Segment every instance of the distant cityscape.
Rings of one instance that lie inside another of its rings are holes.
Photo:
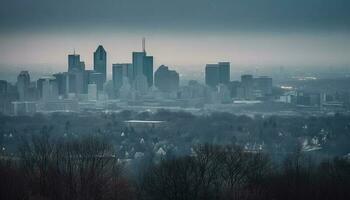
[[[348,90],[344,93],[330,90],[306,89],[308,85],[299,88],[288,85],[274,85],[272,77],[266,76],[255,77],[251,74],[241,74],[241,81],[233,81],[230,77],[231,69],[230,62],[222,61],[215,63],[206,64],[203,68],[205,76],[203,81],[189,80],[187,85],[180,85],[180,74],[169,66],[161,65],[154,71],[153,57],[147,54],[145,46],[145,39],[142,39],[142,52],[132,52],[132,63],[118,63],[112,64],[112,80],[107,80],[107,53],[103,46],[99,45],[93,55],[93,70],[87,70],[84,62],[76,52],[68,55],[68,71],[41,77],[36,81],[31,80],[29,71],[21,71],[17,77],[16,85],[0,79],[0,112],[9,115],[29,115],[39,112],[45,113],[56,112],[108,111],[125,109],[149,111],[162,108],[202,113],[214,111],[239,112],[252,110],[252,112],[267,112],[264,105],[268,104],[271,112],[279,111],[284,114],[292,114],[299,111],[324,112],[344,112],[348,110],[349,98]],[[303,81],[314,80],[314,77],[304,77]]]

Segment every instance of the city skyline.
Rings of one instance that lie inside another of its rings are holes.
[[[61,34],[51,33],[43,35],[43,37],[34,34],[23,37],[15,35],[6,39],[0,37],[0,42],[4,48],[1,48],[1,65],[51,65],[52,68],[61,68],[66,64],[64,54],[69,53],[73,53],[74,49],[81,54],[89,67],[93,67],[93,57],[86,54],[96,49],[97,45],[102,44],[109,50],[111,59],[108,64],[119,62],[127,62],[130,58],[129,52],[141,48],[139,41],[142,36],[146,36],[148,40],[148,51],[157,56],[160,66],[162,63],[183,66],[196,66],[209,62],[213,62],[219,58],[226,60],[234,61],[238,65],[270,65],[311,66],[348,65],[350,61],[346,56],[349,51],[350,41],[347,37],[347,33],[326,32],[314,34],[310,33],[306,34],[298,33],[246,33],[242,32],[224,33],[198,33],[202,35],[191,33],[180,36],[175,36],[171,33],[165,33],[149,34],[142,32],[138,34],[128,34],[120,32],[93,34],[93,36],[77,33],[72,33],[67,32]],[[69,39],[70,35],[76,36],[80,35],[79,39]],[[38,41],[40,39],[43,44]]]
[[[18,64],[4,64],[0,63],[2,74],[2,79],[12,72],[13,76],[17,71],[26,70],[32,71],[35,75],[39,72],[38,76],[46,75],[55,72],[59,72],[65,69],[67,65],[65,54],[72,54],[75,52],[81,56],[81,59],[85,61],[86,69],[94,69],[93,59],[93,55],[91,52],[95,51],[96,46],[103,44],[109,52],[109,58],[107,61],[107,75],[108,79],[112,79],[112,64],[117,63],[130,62],[133,56],[128,53],[138,49],[142,50],[140,43],[141,37],[135,38],[132,45],[128,44],[125,49],[124,46],[116,45],[117,47],[102,43],[95,43],[97,45],[86,48],[89,45],[80,44],[84,46],[83,51],[79,48],[74,48],[67,50],[67,48],[62,45],[63,55],[53,54],[63,61],[61,64],[50,64],[46,63],[32,64],[21,64],[22,60],[18,60]],[[315,68],[315,70],[322,68],[335,68],[333,69],[343,68],[347,66],[346,62],[337,64],[331,63],[315,64],[301,64],[296,61],[292,64],[286,64],[283,61],[269,64],[263,62],[251,63],[240,62],[239,59],[230,58],[230,51],[224,52],[221,57],[219,54],[223,52],[215,48],[215,50],[220,52],[210,56],[208,56],[200,61],[197,59],[193,59],[197,62],[188,62],[181,60],[182,62],[178,64],[174,59],[167,62],[163,62],[163,57],[157,56],[151,52],[160,52],[155,50],[154,41],[148,39],[148,46],[149,52],[157,58],[154,61],[154,65],[159,66],[163,64],[172,66],[177,70],[182,71],[181,75],[191,72],[201,72],[203,65],[210,63],[214,63],[218,60],[230,61],[240,73],[253,73],[259,68],[263,70],[275,67],[279,67],[283,66],[287,69],[293,70],[297,68],[301,69],[305,68],[305,70]],[[193,56],[190,51],[180,51],[186,49],[173,48],[189,56]],[[346,56],[347,52],[343,50],[338,56],[348,60]],[[324,59],[331,56],[326,53],[328,52],[323,52],[320,62]],[[297,53],[301,56],[301,60],[311,55],[306,53]],[[174,53],[174,51],[165,56],[165,60],[171,58]],[[125,58],[121,58],[117,56],[116,49],[120,56],[121,55],[127,56]],[[239,58],[239,53],[232,53],[232,55],[237,55]],[[215,39],[212,38],[211,42],[215,43]],[[155,45],[162,45],[158,41]],[[301,51],[308,51],[308,49],[300,50]],[[293,52],[297,52],[296,48]],[[205,42],[203,45],[208,45]],[[283,60],[283,57],[278,58]],[[269,43],[266,40],[265,43]],[[87,48],[90,51],[86,51]],[[28,51],[29,54],[32,51]],[[257,47],[258,49],[262,47]]]

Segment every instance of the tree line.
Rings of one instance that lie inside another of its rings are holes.
[[[0,199],[6,199],[81,200],[131,200],[135,199],[146,200],[207,200],[215,199],[219,200],[296,199],[350,199],[350,161],[345,158],[336,158],[319,162],[315,161],[298,150],[287,156],[283,162],[277,163],[271,160],[268,155],[262,152],[247,152],[239,146],[231,145],[216,145],[208,144],[198,145],[193,148],[191,155],[178,157],[167,157],[140,170],[139,176],[130,176],[127,167],[120,163],[115,156],[116,151],[107,139],[99,135],[89,135],[76,138],[65,138],[53,137],[49,134],[49,130],[43,129],[40,134],[35,134],[22,139],[17,156],[13,157],[2,155],[0,161]]]

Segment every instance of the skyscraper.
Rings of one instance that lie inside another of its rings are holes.
[[[103,74],[103,83],[105,83],[107,79],[107,67],[106,69],[107,63],[107,54],[105,50],[102,45],[99,45],[95,52],[94,53],[94,70],[95,72]]]
[[[152,87],[153,85],[153,56],[145,56],[144,60],[143,73],[145,75],[147,79],[148,87]]]
[[[73,69],[69,74],[70,80],[69,78],[70,93],[83,94],[84,92],[84,70],[82,71],[77,69]]]
[[[140,74],[143,74],[143,71],[144,59],[146,56],[146,52],[133,52],[132,55],[133,72],[133,74],[134,78],[135,77]]]
[[[30,81],[30,76],[28,72],[29,71],[21,71],[17,78],[17,89],[19,97],[19,100],[22,101],[28,100],[29,93]]]
[[[223,84],[228,85],[230,81],[230,63],[228,62],[220,62],[216,64],[207,64],[205,70],[205,79],[206,85],[213,87],[216,87],[219,83]]]
[[[205,70],[205,81],[206,85],[207,85],[214,88],[218,85],[219,81],[219,69],[217,64],[207,64]]]
[[[76,54],[75,55],[75,51],[74,54],[68,55],[68,72],[67,79],[68,83],[67,84],[68,88],[67,93],[72,93],[81,94],[86,92],[86,90],[84,84],[85,62],[84,64],[84,62],[80,60],[80,55]]]
[[[230,80],[230,63],[228,62],[220,62],[218,63],[219,71],[219,83],[221,83],[227,85],[229,84]]]
[[[8,92],[7,91],[8,84],[6,80],[0,80],[0,95],[4,95]]]
[[[246,74],[241,76],[241,86],[243,90],[243,97],[248,100],[254,99],[253,98],[253,89],[254,83],[253,76],[248,74]]]
[[[168,70],[170,69],[166,66],[162,65],[156,70],[154,78],[155,85],[160,91],[165,92],[170,92],[177,91],[177,90],[179,86],[179,74],[174,70]]]
[[[262,77],[255,78],[254,81],[255,88],[258,90],[260,90],[263,96],[268,96],[272,94],[272,78],[265,76],[260,76]]]
[[[143,38],[143,51],[141,52],[133,52],[132,56],[133,66],[133,78],[136,79],[139,77],[138,79],[143,79],[143,77],[141,75],[145,76],[147,81],[148,87],[151,87],[153,84],[153,56],[147,56],[147,54],[145,48],[145,41]]]
[[[80,68],[82,68],[80,59],[80,55],[73,53],[75,54],[72,54],[68,55],[68,72],[70,72],[74,70],[80,70],[78,71],[83,70]]]
[[[42,98],[43,86],[43,82],[44,84],[45,79],[46,78],[42,77],[40,78],[36,81],[36,85],[38,92],[39,98]]]
[[[56,78],[58,90],[58,94],[62,96],[66,95],[67,91],[67,73],[57,73],[52,75]]]

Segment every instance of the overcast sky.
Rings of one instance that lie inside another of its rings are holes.
[[[90,69],[92,62],[92,54],[95,48],[100,44],[104,45],[108,53],[109,64],[120,62],[131,62],[131,51],[141,50],[141,38],[146,35],[147,41],[147,52],[155,57],[156,65],[165,64],[181,68],[198,68],[209,62],[224,60],[231,61],[233,65],[261,66],[274,65],[294,66],[298,65],[313,66],[321,65],[328,66],[346,65],[350,64],[350,0],[171,0],[34,0],[0,0],[0,65],[5,66],[12,66],[37,70],[44,66],[55,71],[66,71],[67,55],[75,48]]]

